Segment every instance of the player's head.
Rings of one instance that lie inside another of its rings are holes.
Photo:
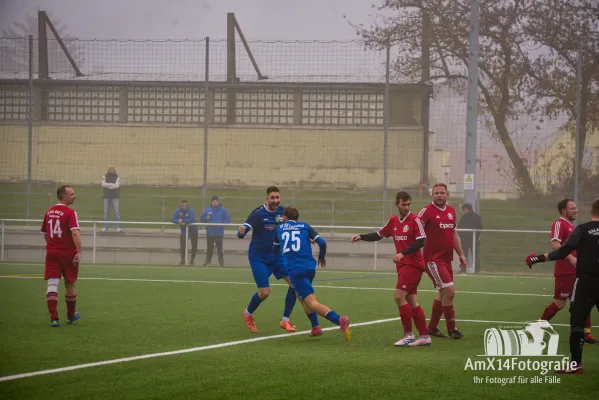
[[[566,198],[557,203],[557,207],[561,217],[565,218],[571,221],[577,220],[577,207],[575,202],[570,199]]]
[[[266,201],[269,209],[272,211],[276,210],[279,206],[281,201],[280,190],[275,186],[271,186],[266,189]]]
[[[407,215],[410,211],[411,203],[411,197],[408,193],[404,191],[401,191],[396,194],[396,199],[395,204],[398,209],[399,212],[402,217]]]
[[[442,183],[435,183],[432,188],[432,193],[433,203],[438,207],[443,207],[446,205],[449,194],[448,189],[446,184]]]
[[[182,211],[187,211],[189,206],[187,200],[182,200],[180,204],[180,207]]]
[[[111,174],[115,175],[117,174],[116,169],[114,166],[109,166],[107,172],[107,174]]]
[[[64,186],[60,186],[57,190],[57,197],[60,203],[63,204],[68,205],[73,204],[76,198],[73,188],[67,185],[62,185]]]
[[[469,203],[465,203],[461,205],[461,209],[464,214],[466,214],[472,212],[473,212],[473,208],[471,204]]]
[[[593,218],[594,219],[599,219],[599,198],[597,198],[592,202],[591,211],[591,215]]]
[[[290,220],[292,221],[296,221],[297,223],[299,216],[299,212],[296,208],[292,207],[287,207],[284,209],[283,216],[283,221],[286,222]]]

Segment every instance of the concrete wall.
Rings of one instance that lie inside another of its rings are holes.
[[[381,188],[383,183],[383,162],[384,136],[383,129],[350,129],[291,127],[271,128],[249,127],[222,128],[211,127],[209,131],[208,168],[209,184],[216,185],[252,186],[264,187],[272,183],[311,187],[342,187]],[[37,181],[66,182],[73,184],[98,184],[109,165],[115,165],[125,185],[155,185],[196,186],[203,181],[203,127],[64,125],[34,125],[33,138],[33,179]],[[388,144],[388,183],[391,188],[417,184],[420,180],[423,144],[421,127],[405,129],[390,129]],[[27,178],[27,125],[0,125],[0,181],[21,181]]]

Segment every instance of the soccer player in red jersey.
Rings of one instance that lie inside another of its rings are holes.
[[[554,272],[555,283],[554,290],[554,301],[546,307],[540,319],[550,321],[565,306],[566,302],[572,295],[576,274],[577,255],[575,250],[564,259],[555,261]],[[551,245],[553,250],[559,249],[566,241],[575,227],[573,223],[577,218],[577,206],[574,201],[568,199],[564,199],[557,203],[557,207],[560,217],[553,224],[551,230]],[[599,344],[599,342],[592,336],[590,331],[592,324],[590,314],[586,321],[584,330],[585,334],[585,342],[591,344]]]
[[[423,224],[427,238],[423,253],[426,266],[426,271],[438,292],[434,302],[428,328],[429,335],[439,337],[446,337],[438,328],[441,315],[445,316],[449,336],[455,339],[461,339],[464,335],[456,329],[453,301],[455,294],[452,265],[454,249],[459,257],[461,267],[465,267],[467,263],[458,234],[455,230],[456,226],[456,216],[455,209],[447,204],[449,194],[446,184],[438,183],[433,186],[432,193],[433,202],[422,209],[418,215]]]
[[[411,202],[411,197],[407,192],[397,192],[395,204],[400,214],[392,216],[384,227],[380,231],[359,235],[352,236],[352,243],[362,240],[367,241],[377,241],[385,237],[393,237],[397,253],[393,260],[396,264],[396,268],[398,276],[395,293],[395,299],[399,310],[404,332],[404,337],[394,344],[399,347],[408,346],[422,346],[432,344],[428,332],[425,315],[417,300],[417,288],[424,271],[424,262],[421,251],[426,237],[422,223],[415,214],[410,212]],[[413,320],[419,333],[419,337],[417,340],[412,332],[412,322]]]
[[[47,304],[52,327],[60,327],[57,308],[58,300],[58,288],[61,276],[65,278],[67,315],[66,323],[71,324],[80,318],[80,313],[76,311],[76,296],[75,283],[77,279],[82,247],[77,213],[69,207],[76,199],[75,192],[71,186],[62,186],[57,189],[58,203],[47,210],[41,227],[46,243],[45,269],[44,278],[47,282]]]

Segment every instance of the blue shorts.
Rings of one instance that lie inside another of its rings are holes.
[[[312,285],[313,280],[315,276],[316,270],[307,268],[294,268],[289,271],[290,280],[296,292],[301,299],[304,300],[310,295],[314,293],[314,289]]]
[[[274,274],[275,278],[278,280],[284,277],[288,276],[287,270],[284,265],[281,257],[275,257],[271,258],[249,258],[250,265],[255,282],[258,288],[264,288],[269,287],[269,277]]]

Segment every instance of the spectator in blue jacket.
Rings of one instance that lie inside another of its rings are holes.
[[[198,225],[189,225],[197,222],[195,214],[192,208],[188,204],[187,200],[182,200],[179,208],[174,213],[172,217],[172,223],[180,225],[180,248],[181,260],[178,265],[185,265],[185,248],[186,242],[185,243],[186,230],[188,227],[189,231],[188,236],[191,241],[191,254],[190,265],[193,265],[197,251],[198,237]]]
[[[210,265],[212,258],[214,245],[216,245],[218,253],[218,257],[220,266],[224,266],[223,238],[224,236],[224,226],[207,226],[207,247],[206,260],[203,266]],[[200,218],[201,222],[210,223],[221,223],[226,224],[230,223],[230,214],[222,205],[219,200],[218,196],[213,196],[212,199],[211,206],[204,211]]]

